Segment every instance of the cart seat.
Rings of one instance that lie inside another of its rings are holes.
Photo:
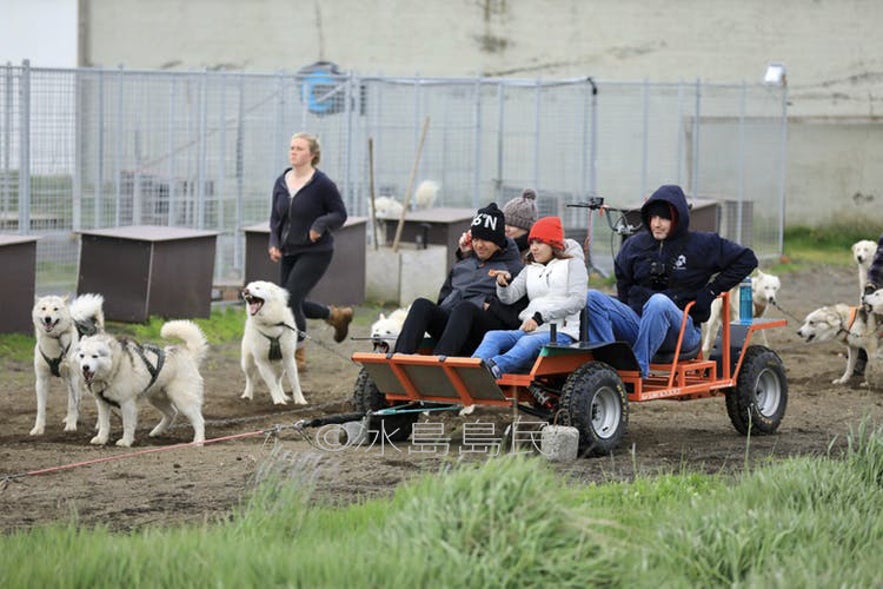
[[[658,364],[670,364],[674,362],[675,358],[675,351],[658,351],[656,355],[652,358],[651,363]],[[689,350],[682,350],[678,357],[679,361],[695,359],[701,350],[701,338],[698,345]]]

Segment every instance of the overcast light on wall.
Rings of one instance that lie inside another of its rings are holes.
[[[32,67],[77,67],[77,0],[0,0],[0,66],[10,62],[14,65],[20,65],[24,59],[29,59]]]

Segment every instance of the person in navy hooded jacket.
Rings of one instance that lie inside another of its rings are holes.
[[[285,169],[275,182],[273,187],[268,254],[272,262],[280,262],[280,285],[289,292],[289,305],[293,312],[298,334],[298,341],[295,353],[298,370],[306,370],[305,349],[306,318],[323,319],[334,328],[334,340],[340,344],[346,337],[354,313],[350,307],[327,306],[307,299],[312,290],[322,278],[331,263],[334,251],[334,239],[332,233],[343,226],[347,218],[347,212],[336,184],[323,172],[317,168],[321,155],[318,139],[313,135],[299,131],[292,136],[289,145],[289,159],[291,167]]]
[[[682,344],[683,351],[696,348],[701,342],[700,324],[709,319],[711,303],[719,294],[736,286],[757,267],[758,261],[752,250],[722,237],[716,233],[689,231],[689,208],[683,190],[677,185],[663,185],[653,193],[641,208],[642,230],[625,241],[615,260],[616,297],[590,289],[587,298],[589,343],[624,341],[632,346],[644,378],[648,375],[650,361],[656,353],[674,351],[685,306],[694,300]]]

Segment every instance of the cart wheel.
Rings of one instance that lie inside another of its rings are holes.
[[[368,419],[368,430],[372,432],[378,432],[391,442],[405,441],[410,437],[413,425],[419,418],[419,412],[410,412],[396,415],[381,416],[373,416]],[[366,412],[394,406],[381,394],[365,369],[361,368],[355,384],[352,402],[356,410]]]
[[[783,363],[777,354],[764,346],[750,346],[746,351],[737,380],[736,386],[726,391],[726,405],[728,414],[736,430],[743,435],[752,434],[766,435],[774,433],[783,419],[787,405],[788,389]]]
[[[569,376],[563,388],[560,404],[562,419],[578,429],[580,454],[598,456],[608,454],[618,446],[625,434],[628,422],[628,399],[622,380],[613,368],[603,362],[590,362],[581,366]]]

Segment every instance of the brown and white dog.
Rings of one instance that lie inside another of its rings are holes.
[[[880,335],[874,313],[863,307],[849,306],[843,303],[818,308],[807,315],[802,326],[798,329],[797,334],[808,343],[813,342],[840,341],[847,345],[848,351],[846,368],[842,376],[832,381],[833,384],[845,384],[853,373],[860,349],[864,349],[870,361],[874,358],[878,348]],[[867,379],[862,385],[868,385]]]

